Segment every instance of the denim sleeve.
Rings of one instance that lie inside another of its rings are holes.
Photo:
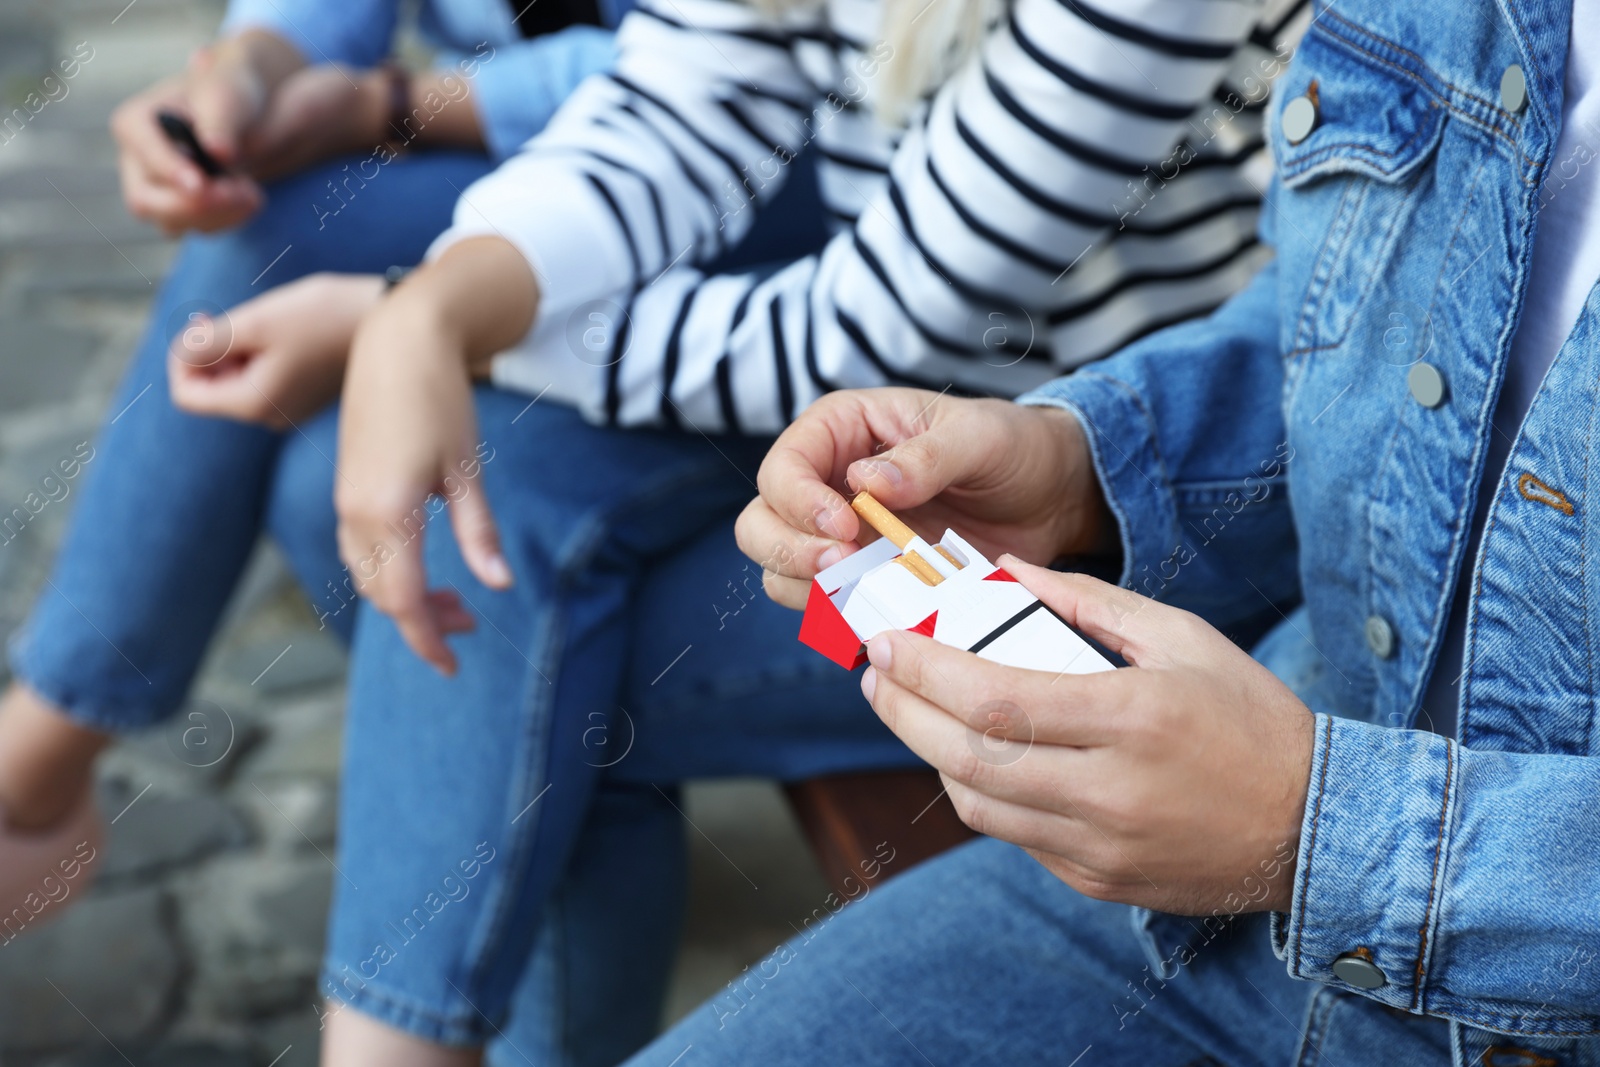
[[[1343,986],[1331,967],[1338,956],[1356,953],[1379,967],[1386,982],[1364,994],[1393,1008],[1447,1017],[1475,1026],[1513,1034],[1561,1036],[1600,1034],[1600,822],[1594,814],[1600,792],[1600,760],[1591,757],[1471,750],[1433,732],[1393,729],[1320,714],[1291,911],[1274,917],[1275,946],[1294,977]]]
[[[1097,475],[1120,533],[1123,554],[1122,585],[1200,614],[1217,626],[1259,616],[1265,608],[1297,598],[1296,541],[1288,501],[1287,468],[1292,455],[1282,416],[1283,365],[1279,350],[1277,270],[1270,262],[1247,287],[1212,315],[1160,331],[1093,366],[1055,380],[1019,398],[1019,403],[1060,406],[1074,413],[1086,430]]]
[[[613,31],[590,25],[575,25],[554,33],[497,45],[488,55],[478,55],[479,64],[473,81],[478,116],[491,157],[498,161],[513,155],[529,139],[540,132],[564,100],[588,75],[610,68],[615,56]],[[447,64],[450,57],[441,57]]]
[[[230,0],[220,32],[225,35],[248,29],[265,29],[276,33],[293,43],[307,63],[343,63],[359,67],[373,67],[389,55],[398,15],[399,0],[340,0],[336,4],[318,0]]]

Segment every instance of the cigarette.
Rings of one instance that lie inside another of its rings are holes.
[[[943,581],[943,576],[914,550],[907,550],[907,546],[918,537],[914,532],[865,490],[852,497],[849,504],[863,520],[903,552],[898,561],[927,585],[937,585]],[[942,553],[952,564],[957,562],[947,553]]]

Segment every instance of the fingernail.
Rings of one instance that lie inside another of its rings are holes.
[[[835,505],[834,507],[818,508],[813,515],[813,520],[817,530],[826,536],[836,540],[843,540],[843,534],[835,522],[835,515],[838,509]]]
[[[903,475],[895,464],[887,459],[879,458],[870,458],[859,461],[855,464],[858,473],[856,479],[858,483],[868,477],[875,477],[887,483],[893,487],[899,486],[903,480]]]
[[[892,660],[892,643],[890,637],[886,634],[880,634],[872,639],[868,645],[868,654],[869,660],[875,667],[886,670],[890,668]]]
[[[818,556],[817,565],[819,570],[824,570],[841,561],[845,557],[841,546],[836,544],[829,547]]]
[[[862,676],[861,685],[861,689],[864,695],[869,702],[873,699],[877,681],[877,668],[869,666]]]
[[[485,563],[485,568],[490,585],[499,588],[503,588],[512,585],[512,574],[508,564],[502,555],[497,553],[488,557]]]

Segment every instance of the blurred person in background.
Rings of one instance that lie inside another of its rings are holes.
[[[310,278],[230,310],[233,340],[174,350],[174,394],[191,410],[269,422],[333,398],[323,369],[345,375],[338,431],[319,418],[306,469],[338,503],[348,591],[367,595],[354,649],[338,863],[361,888],[337,887],[325,973],[327,1062],[473,1063],[509,1014],[575,1011],[571,994],[541,1004],[518,998],[518,979],[543,972],[568,982],[620,960],[632,985],[608,1004],[607,1050],[654,1027],[681,902],[683,845],[672,785],[694,776],[757,773],[785,779],[917,761],[868,711],[850,679],[794,641],[794,621],[753,592],[826,551],[823,538],[760,575],[739,557],[732,526],[774,432],[830,389],[898,381],[1009,397],[1170,321],[1206,311],[1245,283],[1267,257],[1255,238],[1263,104],[1303,5],[1153,2],[1126,8],[1026,0],[991,11],[976,3],[835,3],[769,10],[718,0],[646,5],[623,25],[615,69],[586,83],[526,150],[465,192],[425,264],[388,293],[375,277]],[[721,259],[773,215],[810,150],[835,234],[820,252],[733,271]],[[471,893],[429,917],[427,938],[397,937],[390,925],[481,843]],[[320,615],[350,614],[341,597],[317,594]],[[304,520],[293,536],[329,538],[331,527]],[[316,314],[335,302],[349,317]]]

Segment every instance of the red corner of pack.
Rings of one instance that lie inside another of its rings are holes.
[[[850,627],[821,584],[814,579],[811,587],[799,634],[800,641],[846,669],[853,669],[865,661],[866,654],[863,642]]]
[[[953,531],[947,531],[939,544],[960,566],[943,568],[946,577],[938,585],[926,585],[907,568],[892,563],[901,552],[888,540],[883,538],[818,574],[812,584],[799,635],[800,641],[848,670],[866,662],[865,642],[889,628],[913,631],[1006,665],[1068,673],[1113,669],[1109,663],[1005,570],[996,567]]]

